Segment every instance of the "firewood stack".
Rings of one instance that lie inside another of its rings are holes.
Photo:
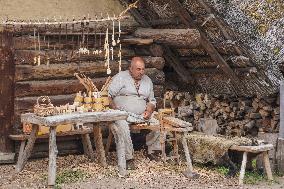
[[[228,135],[239,136],[249,135],[256,136],[258,132],[267,132],[271,133],[278,132],[279,128],[279,116],[280,112],[279,103],[279,98],[278,96],[262,98],[258,97],[248,98],[240,98],[225,96],[211,96],[204,94],[189,95],[188,93],[176,92],[172,92],[171,99],[167,99],[166,105],[175,108],[179,117],[191,123],[196,129],[199,122],[200,118],[211,118],[216,119],[219,126],[219,133]]]

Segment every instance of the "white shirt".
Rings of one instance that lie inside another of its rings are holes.
[[[120,109],[134,113],[138,114],[142,114],[145,111],[147,103],[150,103],[156,106],[156,99],[154,98],[153,85],[152,81],[151,80],[147,75],[143,75],[143,76],[139,82],[140,84],[139,89],[137,92],[134,82],[135,82],[128,70],[124,71],[122,71],[117,74],[113,77],[112,81],[109,87],[109,96],[113,98],[115,105]]]

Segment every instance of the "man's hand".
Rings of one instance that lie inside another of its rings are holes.
[[[143,114],[143,118],[147,120],[151,117],[152,113],[152,112],[146,110]]]
[[[149,103],[148,102],[145,112],[143,114],[144,119],[149,119],[151,116],[155,108],[155,106],[153,104]]]

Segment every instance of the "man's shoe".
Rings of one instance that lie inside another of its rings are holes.
[[[159,151],[154,151],[153,153],[149,154],[147,154],[147,156],[150,160],[151,161],[157,161],[157,162],[161,160],[161,152]]]
[[[126,160],[126,169],[129,170],[134,170],[138,168],[135,166],[134,159],[129,159],[131,160]]]

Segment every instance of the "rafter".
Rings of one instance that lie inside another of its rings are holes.
[[[188,12],[179,1],[180,0],[171,0],[170,3],[171,7],[177,14],[185,25],[190,28],[195,28],[199,30],[201,38],[200,44],[206,51],[215,62],[219,65],[221,70],[230,78],[231,78],[231,81],[235,88],[236,90],[244,92],[243,88],[241,84],[242,83],[235,73],[230,67],[220,54],[218,52],[206,36],[204,32],[200,29],[195,22]],[[239,91],[235,93],[239,94]]]

